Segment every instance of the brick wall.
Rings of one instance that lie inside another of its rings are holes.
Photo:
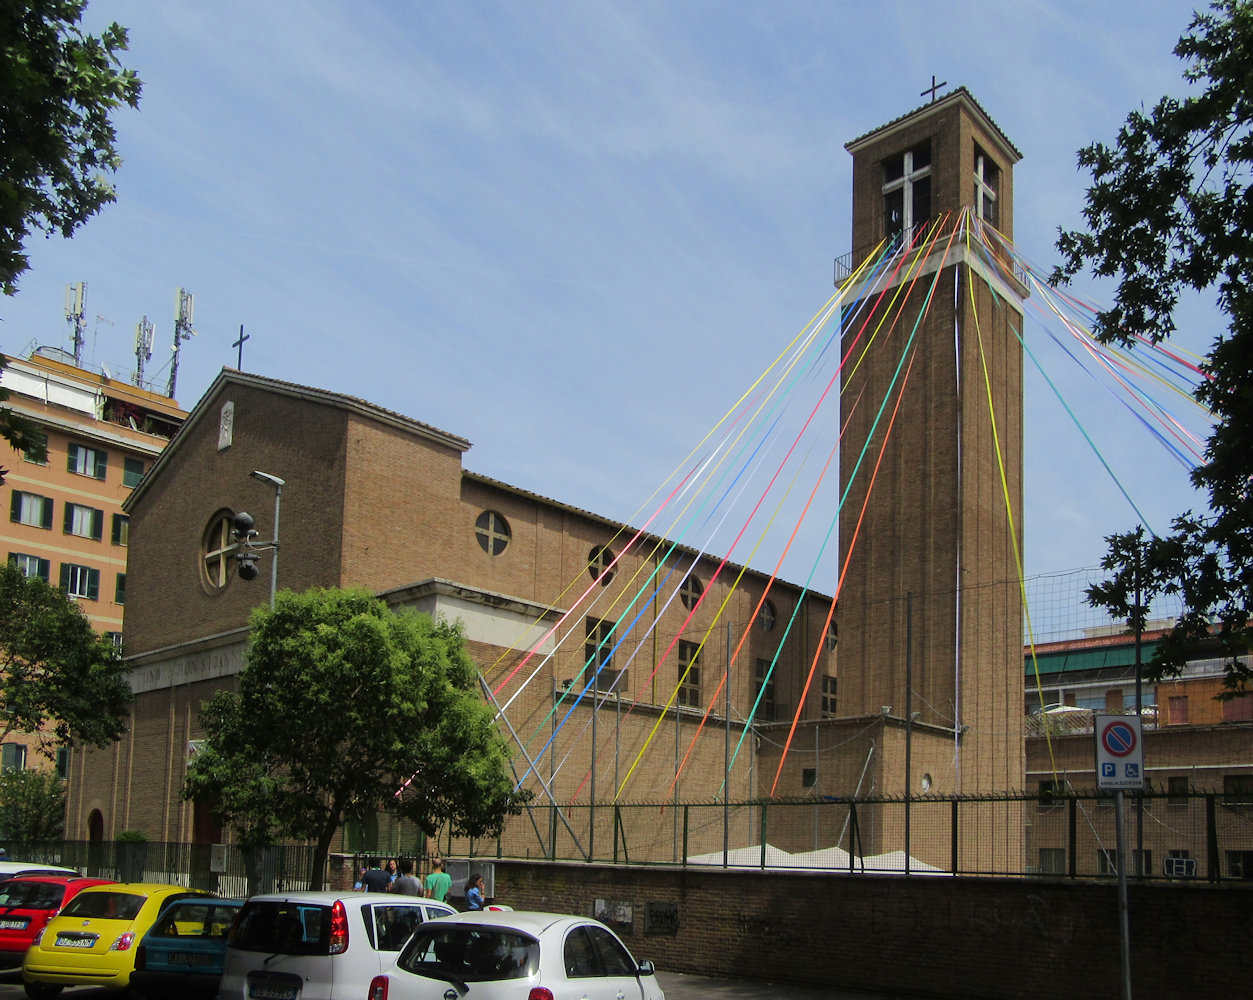
[[[516,908],[592,914],[597,899],[632,903],[633,925],[619,930],[637,959],[652,959],[663,971],[941,998],[1064,997],[1068,1000],[1104,1000],[1121,995],[1120,942],[1116,883],[941,877],[843,876],[809,873],[611,867],[504,861],[495,863],[496,898]],[[1140,1000],[1247,995],[1251,969],[1245,937],[1253,890],[1247,887],[1132,885],[1129,894],[1133,994]]]

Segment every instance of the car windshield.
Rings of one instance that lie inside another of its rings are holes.
[[[228,939],[228,946],[241,950],[290,955],[303,955],[328,954],[331,917],[331,908],[325,905],[279,901],[254,901],[245,905]]]
[[[63,899],[65,887],[60,884],[11,880],[0,884],[0,907],[8,909],[16,908],[46,910],[51,910],[59,908]]]
[[[538,970],[540,945],[536,939],[516,931],[491,927],[450,924],[434,921],[421,925],[397,960],[398,967],[416,975],[439,979],[448,978],[469,982],[528,978]]]
[[[137,916],[146,900],[147,896],[119,891],[107,891],[98,892],[84,891],[75,896],[60,914],[64,916],[128,920],[132,920]]]

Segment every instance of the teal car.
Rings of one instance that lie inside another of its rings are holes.
[[[171,902],[164,907],[149,931],[144,935],[137,949],[135,969],[130,976],[130,991],[145,1000],[173,997],[183,1000],[211,1000],[216,996],[225,961],[226,941],[232,922],[242,905],[242,901],[213,898],[185,898]]]

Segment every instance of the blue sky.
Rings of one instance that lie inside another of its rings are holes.
[[[1056,227],[1078,223],[1085,178],[1075,167],[1075,150],[1095,139],[1111,140],[1128,111],[1184,89],[1172,47],[1192,16],[1190,4],[1159,2],[600,3],[594,2],[288,3],[96,1],[87,12],[91,29],[113,18],[131,29],[128,62],[145,80],[141,109],[119,113],[118,199],[70,241],[35,239],[17,297],[0,302],[0,350],[21,355],[33,342],[69,346],[62,304],[67,283],[87,282],[88,360],[132,371],[134,327],[145,313],[158,326],[149,375],[165,386],[177,286],[195,293],[197,336],[183,346],[176,395],[190,409],[222,366],[237,363],[232,341],[246,326],[245,370],[355,395],[470,439],[466,468],[610,517],[627,519],[832,294],[832,258],[849,251],[851,164],[844,143],[922,104],[931,78],[968,88],[1024,155],[1015,172],[1016,243],[1031,260],[1051,265]],[[1095,565],[1107,534],[1133,526],[1135,515],[1039,384],[1028,375],[1025,532],[1027,574]],[[1197,500],[1184,475],[1115,411],[1092,399],[1085,420],[1099,428],[1129,491],[1158,528]],[[1202,305],[1187,311],[1181,340],[1202,352],[1221,329],[1220,317]]]

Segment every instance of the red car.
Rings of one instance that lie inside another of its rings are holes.
[[[0,883],[0,967],[20,967],[27,950],[36,936],[70,899],[82,889],[90,886],[110,883],[115,880],[73,876],[19,876]]]

